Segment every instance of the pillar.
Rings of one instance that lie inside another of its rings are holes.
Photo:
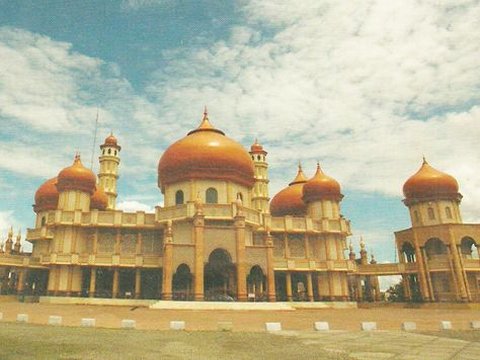
[[[25,277],[26,270],[24,269],[20,269],[19,271],[19,275],[17,281],[17,292],[18,294],[22,294],[24,289]]]
[[[415,231],[413,231],[414,239],[414,243],[416,258],[418,266],[419,276],[419,281],[420,289],[422,297],[422,300],[427,301],[431,301],[431,295],[428,287],[426,270],[423,253],[418,244],[418,240],[417,235]]]
[[[408,301],[412,301],[412,298],[410,280],[409,275],[405,274],[402,274],[403,283],[404,291],[404,295],[406,300]]]
[[[116,298],[118,297],[119,285],[119,268],[115,268],[114,270],[113,279],[112,294],[112,298]]]
[[[292,301],[293,300],[292,293],[292,286],[291,273],[287,271],[286,274],[286,287],[287,299],[288,301]]]
[[[468,300],[467,292],[465,282],[465,280],[463,276],[463,273],[460,262],[458,248],[455,243],[454,243],[450,245],[452,256],[452,258],[455,270],[455,273],[459,287],[460,294],[460,298],[462,302],[467,302]],[[453,240],[452,237],[451,240]]]
[[[196,213],[194,217],[194,225],[195,247],[195,262],[194,295],[194,301],[204,301],[204,215],[200,213]]]
[[[95,297],[96,283],[96,269],[97,268],[93,267],[91,269],[90,281],[89,288],[89,297],[91,297],[91,298]]]
[[[307,292],[308,300],[311,302],[315,301],[314,300],[313,291],[312,274],[313,273],[309,272],[307,274]]]
[[[236,263],[237,277],[237,301],[247,301],[246,273],[246,259],[245,236],[245,217],[241,215],[237,215],[235,218],[235,226],[237,265]]]
[[[173,267],[173,244],[172,223],[170,220],[167,224],[167,227],[165,231],[164,252],[163,261],[162,282],[162,300],[172,300],[172,289]]]
[[[141,270],[140,268],[136,268],[135,277],[135,299],[139,299],[141,296]]]
[[[275,277],[274,272],[273,249],[273,241],[272,237],[268,231],[265,243],[266,243],[267,247],[266,251],[267,253],[267,292],[268,302],[275,302],[276,300]]]

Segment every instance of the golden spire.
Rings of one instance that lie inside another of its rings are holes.
[[[295,178],[289,185],[291,185],[299,183],[305,183],[307,180],[303,172],[302,166],[300,161],[298,165],[298,170],[297,174]]]

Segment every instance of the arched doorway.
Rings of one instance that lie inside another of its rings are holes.
[[[411,243],[409,242],[405,242],[403,245],[401,250],[404,257],[405,261],[409,263],[416,262],[415,250]]]
[[[255,301],[267,301],[266,290],[266,277],[263,272],[260,266],[256,265],[251,268],[249,275],[247,277],[248,294],[255,294]]]
[[[477,259],[479,258],[477,249],[477,245],[475,241],[475,240],[470,237],[463,237],[461,241],[461,252],[463,257],[467,259]]]
[[[208,261],[204,269],[204,286],[205,300],[210,301],[234,301],[236,292],[236,277],[235,266],[232,262],[230,254],[225,249],[215,249],[210,255]]]
[[[430,238],[425,244],[425,249],[427,256],[428,260],[430,260],[434,259],[439,256],[445,255],[447,254],[447,250],[446,246],[440,239],[436,238]]]
[[[189,266],[185,264],[178,265],[175,275],[174,273],[172,283],[173,296],[173,300],[192,300],[192,291],[191,293],[192,285],[192,275]]]

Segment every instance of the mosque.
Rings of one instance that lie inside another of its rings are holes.
[[[433,168],[425,160],[418,171],[406,181],[403,190],[412,226],[395,233],[395,243],[400,261],[396,263],[380,264],[369,258],[363,241],[358,256],[346,239],[351,235],[350,222],[341,213],[341,185],[318,166],[314,176],[308,180],[300,166],[293,180],[270,200],[267,152],[256,140],[249,151],[211,124],[206,111],[200,125],[165,150],[158,163],[158,186],[164,197],[164,206],[157,206],[154,213],[120,211],[116,207],[121,146],[113,135],[108,136],[100,147],[100,169],[97,176],[83,165],[79,155],[75,156],[74,162],[37,188],[33,209],[36,214],[35,226],[27,231],[26,240],[32,244],[32,253],[21,251],[21,233],[15,237],[11,229],[0,249],[0,293],[42,296],[212,301],[380,301],[379,276],[402,275],[406,301],[447,301],[470,302],[480,301],[480,264],[477,243],[480,238],[480,224],[463,224],[460,209],[461,196],[457,181],[451,176]]]

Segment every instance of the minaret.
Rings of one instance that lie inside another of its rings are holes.
[[[99,185],[107,195],[108,199],[108,204],[107,209],[111,210],[116,208],[116,204],[117,192],[118,168],[120,161],[119,153],[121,148],[117,143],[117,139],[111,133],[100,146],[101,154],[99,158],[100,166],[100,170],[98,175],[99,181]]]
[[[7,254],[11,254],[12,250],[13,240],[13,229],[11,226],[8,232],[8,236],[7,239],[5,243],[5,253]]]
[[[268,186],[269,182],[268,173],[268,163],[266,162],[266,158],[267,152],[263,148],[258,142],[256,138],[254,143],[251,147],[250,155],[254,164],[254,173],[255,183],[253,188],[252,199],[252,207],[264,213],[269,213],[269,193]]]

